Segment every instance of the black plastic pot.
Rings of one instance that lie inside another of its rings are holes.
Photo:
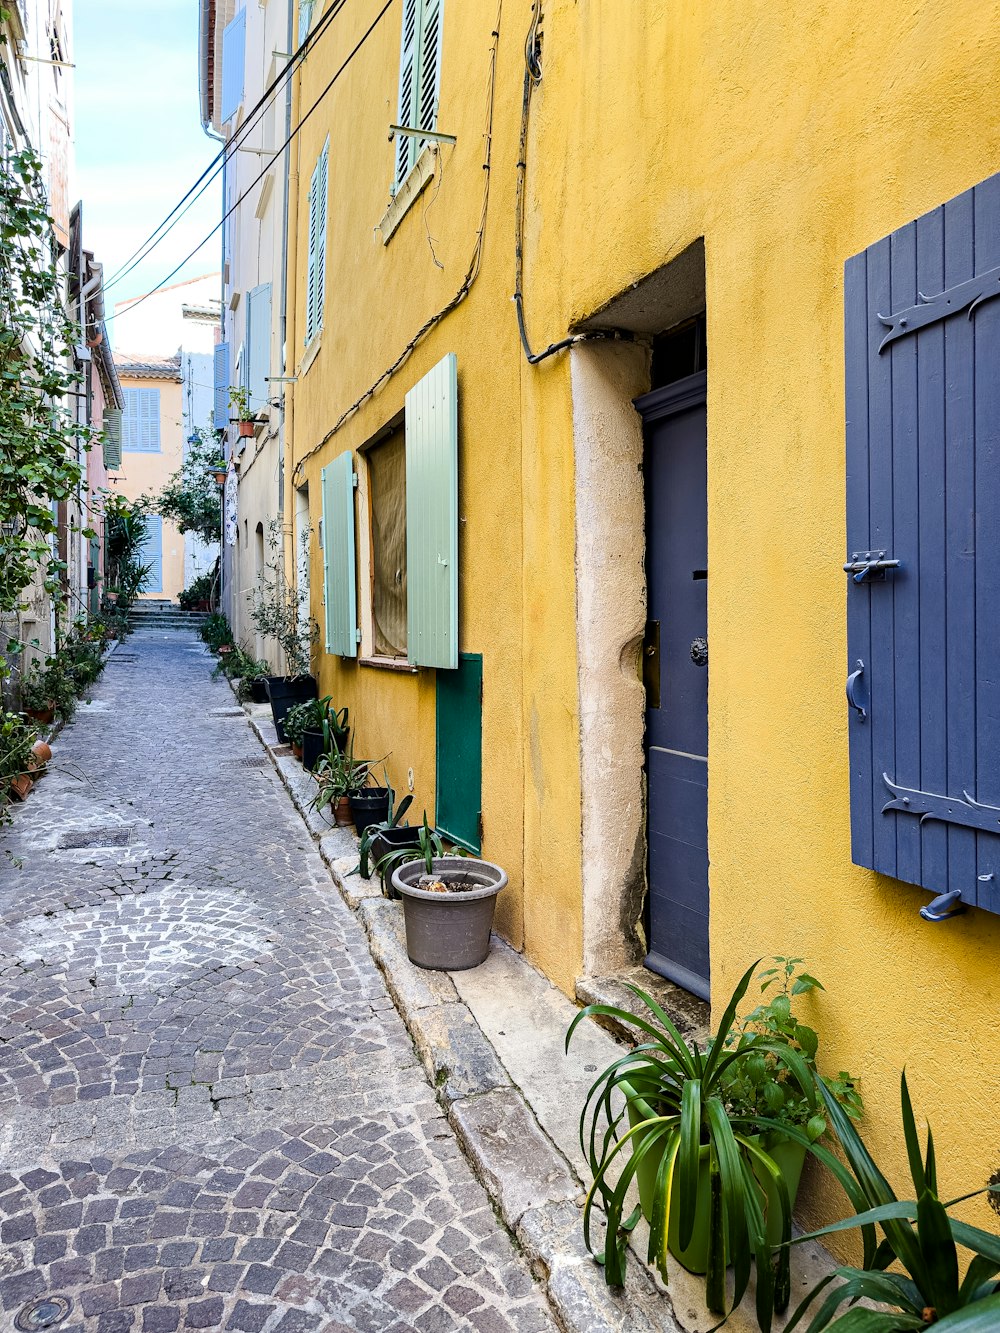
[[[306,729],[303,734],[303,750],[302,761],[305,768],[309,771],[313,770],[323,751],[323,729]],[[331,737],[342,754],[345,750],[350,729],[348,728],[342,732],[332,732]]]
[[[359,838],[370,824],[385,822],[388,818],[390,794],[388,788],[366,787],[359,792],[351,794],[349,799],[357,833]]]
[[[250,687],[250,698],[255,703],[264,703],[268,702],[268,696],[266,678],[262,677],[251,678]]]
[[[265,678],[278,740],[280,744],[287,744],[287,739],[283,726],[284,719],[292,705],[318,698],[317,683],[314,677],[309,675],[297,677],[275,676]]]
[[[425,870],[423,861],[405,863],[393,872],[392,883],[403,899],[407,954],[412,962],[425,969],[463,970],[480,965],[488,956],[496,896],[507,885],[508,875],[496,864],[470,858],[445,857],[433,859],[433,872],[443,879],[460,879],[469,885],[461,892],[436,893],[420,888],[419,881]]]
[[[388,829],[376,835],[371,844],[371,862],[374,866],[386,853],[403,848],[418,848],[421,829],[419,825],[414,827],[405,826]]]

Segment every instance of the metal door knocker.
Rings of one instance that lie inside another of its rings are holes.
[[[703,667],[708,665],[708,648],[707,639],[703,637],[698,637],[692,640],[690,648],[690,656],[693,663],[697,666]]]

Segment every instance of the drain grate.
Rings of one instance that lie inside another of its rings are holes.
[[[138,654],[117,652],[108,657],[108,664],[134,663],[138,661]]]
[[[234,707],[222,707],[208,710],[208,715],[214,717],[246,717],[242,708]]]
[[[15,1328],[28,1332],[35,1330],[43,1330],[54,1326],[64,1321],[70,1313],[71,1301],[67,1297],[60,1295],[52,1295],[35,1300],[21,1309],[14,1320]]]
[[[275,757],[285,757],[290,755],[293,753],[290,745],[288,744],[274,746],[272,752]]]
[[[132,834],[132,827],[112,827],[78,830],[63,835],[58,844],[59,849],[74,849],[98,847],[117,847],[130,845]]]
[[[263,768],[268,766],[269,762],[266,756],[252,756],[248,757],[239,757],[230,761],[236,766],[248,768]]]

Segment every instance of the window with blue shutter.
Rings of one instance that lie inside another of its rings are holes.
[[[321,473],[324,572],[325,640],[327,653],[350,657],[357,656],[358,630],[356,591],[355,549],[354,478],[353,454],[349,451],[335,458]]]
[[[1000,218],[1000,176],[995,176],[890,235],[847,262],[845,274],[847,453],[847,594],[852,853],[855,863],[937,892],[958,890],[964,903],[1000,912],[1000,521],[1000,373]]]
[[[122,458],[123,411],[112,406],[104,409],[103,418],[103,460],[105,468],[110,472],[121,468]]]
[[[398,107],[398,124],[406,128],[428,130],[436,130],[441,68],[443,11],[443,0],[403,0]],[[396,135],[395,188],[401,186],[427,141],[407,135]]]
[[[405,397],[408,660],[417,665],[455,669],[458,664],[458,459],[457,358],[451,352],[408,392]]]
[[[122,447],[125,452],[160,452],[160,390],[156,388],[124,388],[125,406],[122,421]]]
[[[313,172],[308,193],[308,226],[305,343],[309,343],[322,328],[325,291],[325,262],[328,176],[328,141],[322,151]]]
[[[246,49],[246,10],[242,8],[226,26],[223,32],[222,51],[222,84],[220,116],[222,122],[226,122],[234,116],[243,102],[244,92]]]
[[[271,333],[271,283],[266,283],[255,287],[247,295],[247,383],[250,411],[255,414],[265,412],[270,398],[270,386],[268,380],[270,375]]]
[[[163,592],[162,549],[162,518],[158,515],[147,515],[146,520],[146,533],[140,553],[139,560],[141,566],[149,566],[149,573],[143,585],[142,592],[148,594]]]
[[[226,430],[229,423],[229,343],[223,342],[215,345],[213,359],[213,425],[216,430]]]

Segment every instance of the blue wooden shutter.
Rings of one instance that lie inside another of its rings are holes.
[[[213,425],[216,430],[225,430],[229,423],[229,343],[217,343],[214,349],[213,364]]]
[[[408,392],[405,399],[408,638],[409,659],[413,664],[456,669],[458,660],[458,472],[457,359],[451,352]]]
[[[1000,176],[994,176],[848,260],[845,276],[847,426],[847,530],[848,666],[858,707],[850,709],[852,852],[855,863],[936,891],[959,889],[964,902],[1000,912],[1000,525],[996,517],[1000,483],[1000,315],[1000,280]],[[864,569],[868,561],[899,560],[897,567]]]
[[[120,470],[122,463],[122,447],[123,413],[121,409],[110,407],[104,409],[103,420],[104,441],[103,446],[103,460],[105,468],[109,471]]]
[[[271,283],[266,283],[255,287],[249,292],[247,300],[247,381],[250,411],[255,414],[266,410],[270,394],[268,379],[270,374],[271,334]]]
[[[162,549],[162,518],[158,515],[148,515],[146,519],[146,533],[140,554],[140,565],[150,566],[150,571],[142,590],[146,594],[163,592]]]
[[[160,392],[158,388],[129,388],[124,389],[125,408],[122,420],[122,443],[124,451],[135,452],[160,452]]]
[[[349,451],[335,458],[321,473],[323,533],[325,624],[326,652],[353,658],[357,655],[358,634],[355,567],[355,536],[353,455]]]
[[[242,8],[226,26],[223,33],[222,87],[220,116],[222,123],[230,120],[238,110],[243,101],[244,91],[246,45],[246,10]]]

